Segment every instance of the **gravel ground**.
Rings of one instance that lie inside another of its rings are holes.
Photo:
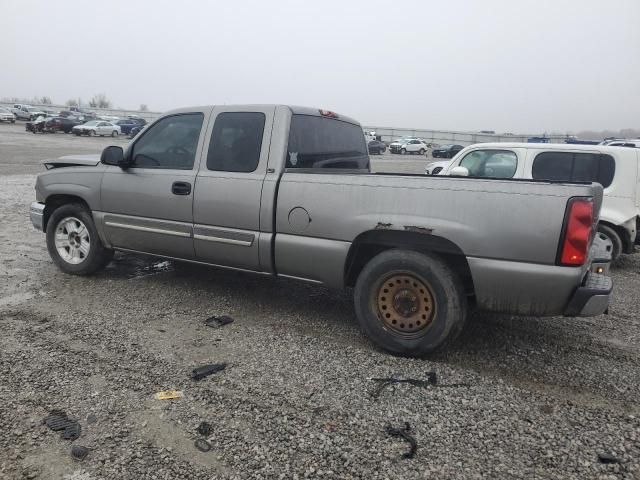
[[[73,479],[362,478],[411,479],[415,478],[618,479],[640,478],[640,326],[637,301],[640,284],[640,257],[627,255],[613,270],[616,291],[609,315],[587,319],[548,318],[544,319],[475,315],[456,345],[446,352],[421,360],[394,357],[377,350],[359,331],[349,295],[309,285],[164,261],[155,258],[120,254],[106,271],[86,279],[61,274],[48,258],[43,236],[29,225],[28,214],[38,160],[65,153],[96,152],[112,140],[21,133],[21,127],[0,125],[0,324],[4,333],[0,338],[0,479]],[[63,410],[83,427],[80,438],[70,443],[41,423],[53,408]],[[372,377],[425,378],[431,370],[437,373],[439,384],[422,388],[406,384],[390,385],[374,399]],[[422,171],[426,160],[386,156],[373,158],[377,170]],[[408,421],[418,445],[415,459],[402,458],[409,444],[384,432],[386,426],[401,427]],[[190,379],[191,369],[204,363],[228,362],[226,370],[197,382]],[[211,451],[204,453],[193,447],[201,421],[212,423]],[[207,316],[230,314],[236,321],[217,330],[203,325]],[[183,390],[184,398],[158,401],[153,394],[165,389]],[[71,444],[90,448],[89,456],[81,463],[70,456]],[[616,456],[621,463],[603,465],[597,457],[603,452]]]

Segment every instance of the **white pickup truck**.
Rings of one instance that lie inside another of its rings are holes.
[[[509,314],[587,316],[600,314],[607,310],[612,284],[608,276],[590,272],[591,249],[602,198],[602,187],[598,184],[539,181],[522,181],[372,173],[362,128],[355,120],[324,110],[278,105],[202,106],[169,112],[153,122],[124,149],[118,146],[107,147],[100,156],[72,156],[44,162],[49,171],[39,174],[30,216],[35,227],[45,232],[48,252],[62,271],[72,274],[90,274],[107,265],[116,250],[145,253],[265,275],[293,278],[340,289],[353,288],[355,313],[364,331],[385,350],[408,355],[421,355],[446,346],[461,331],[470,308]]]

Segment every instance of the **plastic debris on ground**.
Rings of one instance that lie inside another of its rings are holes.
[[[197,428],[197,432],[201,435],[208,437],[211,433],[213,429],[212,425],[207,422],[201,422],[199,426]]]
[[[170,400],[183,398],[183,391],[177,390],[167,390],[165,391],[156,392],[155,397],[158,400]]]
[[[203,439],[197,439],[194,444],[196,448],[202,452],[208,452],[212,448],[211,444],[207,441]]]
[[[387,434],[396,437],[402,438],[409,443],[410,446],[409,451],[402,455],[402,458],[409,459],[414,458],[417,450],[417,443],[415,439],[411,434],[411,428],[408,422],[406,422],[404,428],[394,428],[388,425],[385,430]]]
[[[224,316],[212,316],[205,320],[205,325],[214,328],[219,328],[223,326],[234,322],[234,319],[232,317],[223,315]]]
[[[80,461],[84,460],[87,456],[89,452],[89,449],[83,446],[77,445],[73,445],[71,450],[71,454],[73,458]]]
[[[67,414],[64,411],[55,409],[51,411],[49,415],[44,419],[43,423],[53,431],[62,431],[61,438],[68,440],[76,440],[81,434],[81,425],[76,421],[68,418]]]
[[[202,379],[212,374],[222,371],[226,368],[227,364],[225,363],[220,363],[216,364],[210,364],[195,368],[192,371],[192,376],[191,374],[192,379],[197,381]]]

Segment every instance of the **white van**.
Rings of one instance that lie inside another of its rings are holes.
[[[618,146],[559,144],[510,143],[484,143],[469,146],[462,150],[440,174],[495,178],[516,178],[561,181],[580,181],[601,183],[604,188],[604,197],[598,230],[610,239],[613,245],[612,255],[614,260],[622,253],[633,253],[640,212],[640,149]]]

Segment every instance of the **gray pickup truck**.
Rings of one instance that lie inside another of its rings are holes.
[[[172,111],[153,122],[125,148],[107,147],[100,157],[72,156],[44,162],[48,170],[38,176],[31,218],[35,227],[45,232],[49,254],[63,272],[86,275],[105,267],[116,250],[144,253],[273,276],[293,278],[337,288],[353,287],[356,315],[364,331],[382,348],[405,355],[422,355],[447,345],[463,328],[469,308],[509,314],[587,316],[602,314],[607,309],[612,285],[608,276],[590,271],[591,247],[602,199],[602,188],[597,184],[560,183],[372,173],[362,129],[356,121],[325,110],[275,105],[197,107]]]

